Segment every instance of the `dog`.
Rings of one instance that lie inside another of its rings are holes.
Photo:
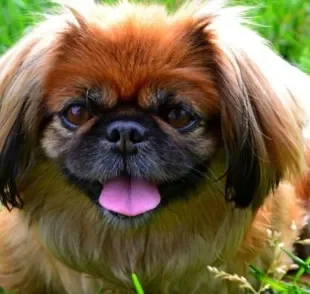
[[[248,268],[251,264],[266,272],[275,259],[275,250],[268,241],[268,232],[278,232],[286,250],[293,250],[294,243],[302,231],[307,214],[308,192],[308,104],[310,89],[309,77],[279,57],[262,38],[251,29],[245,20],[242,9],[212,2],[193,2],[185,4],[174,13],[169,13],[160,5],[133,4],[125,1],[113,6],[80,1],[77,5],[66,6],[41,21],[0,59],[0,195],[3,206],[0,215],[0,285],[5,289],[24,294],[51,293],[135,293],[131,275],[136,273],[146,293],[238,293],[242,291],[234,282],[215,279],[209,267],[246,277],[258,288],[259,284],[249,277]],[[291,262],[284,254],[281,258],[283,265]]]

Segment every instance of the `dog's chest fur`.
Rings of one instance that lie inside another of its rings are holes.
[[[221,270],[247,277],[249,263],[253,263],[265,271],[273,260],[273,253],[267,242],[267,228],[273,228],[279,230],[284,237],[283,242],[287,248],[291,249],[291,241],[298,235],[298,230],[292,230],[292,219],[299,228],[302,221],[302,214],[293,187],[283,184],[258,212],[251,225],[251,213],[244,210],[225,210],[226,216],[216,230],[209,228],[205,231],[201,226],[201,231],[194,231],[190,234],[188,226],[174,226],[170,236],[167,232],[166,239],[159,235],[154,236],[149,232],[148,239],[142,240],[137,233],[132,235],[136,238],[129,238],[113,235],[109,235],[113,242],[105,243],[101,248],[102,257],[95,243],[89,247],[89,251],[98,255],[95,263],[93,255],[88,261],[84,251],[73,251],[83,249],[83,243],[71,248],[72,252],[62,261],[63,257],[61,252],[57,252],[52,243],[61,238],[61,233],[52,240],[52,230],[47,225],[45,233],[50,248],[44,250],[36,232],[42,223],[36,224],[30,231],[25,221],[25,216],[18,211],[8,212],[4,210],[1,212],[0,267],[0,283],[7,288],[20,289],[18,293],[68,293],[72,294],[97,293],[100,289],[106,293],[134,293],[131,278],[133,272],[137,273],[146,293],[207,293],[238,293],[238,283],[214,278],[214,273],[210,273],[208,266],[213,266]],[[69,263],[71,258],[73,263],[80,259],[75,266],[71,265],[74,270],[64,264]],[[186,239],[182,237],[182,232],[191,237]],[[58,212],[58,221],[62,219],[61,213]],[[71,249],[63,245],[64,251]],[[33,279],[28,278],[31,270]],[[213,216],[210,209],[209,217]],[[217,218],[221,219],[218,212]],[[58,225],[54,222],[53,227]],[[217,224],[214,218],[213,223]]]

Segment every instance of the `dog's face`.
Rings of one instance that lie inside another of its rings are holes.
[[[188,7],[171,16],[159,7],[142,8],[128,3],[114,8],[96,6],[87,16],[82,11],[48,21],[3,58],[1,66],[5,68],[16,52],[12,71],[3,71],[1,87],[2,105],[2,121],[1,186],[2,203],[19,207],[17,183],[21,175],[27,180],[26,170],[35,164],[36,153],[43,153],[47,162],[53,162],[69,184],[75,187],[96,206],[116,217],[135,217],[162,209],[176,201],[187,203],[197,194],[209,199],[204,184],[217,185],[222,197],[235,202],[238,207],[258,207],[270,190],[285,176],[300,169],[302,156],[299,151],[302,147],[301,126],[298,116],[298,108],[288,86],[266,64],[274,60],[278,64],[278,60],[256,35],[220,10],[205,10],[195,7]],[[219,178],[224,179],[224,185],[216,183]],[[231,26],[233,33],[227,33],[226,27]]]
[[[40,137],[40,143],[47,156],[57,163],[62,173],[98,205],[119,215],[136,216],[165,205],[173,200],[187,197],[193,190],[198,189],[201,181],[218,179],[207,176],[208,163],[219,144],[222,144],[218,98],[211,71],[207,66],[209,58],[202,48],[195,49],[195,40],[191,41],[191,32],[180,34],[176,25],[146,24],[142,27],[147,33],[141,32],[141,26],[135,26],[129,22],[123,25],[95,31],[91,26],[87,32],[82,29],[69,31],[63,38],[54,64],[45,80],[45,103],[49,118]],[[161,35],[166,26],[167,34]]]

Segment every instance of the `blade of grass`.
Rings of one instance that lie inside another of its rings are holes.
[[[290,258],[292,258],[295,263],[302,268],[303,268],[306,273],[310,274],[310,265],[308,264],[304,261],[292,253],[288,251],[284,248],[282,246],[281,250],[287,254]]]
[[[284,282],[280,282],[269,277],[254,266],[250,265],[250,274],[256,278],[258,280],[265,284],[267,284],[275,290],[282,292],[284,291],[284,292],[288,293],[289,287]]]
[[[304,274],[305,270],[303,267],[301,267],[296,274],[294,279],[293,282],[294,284],[298,284],[297,283],[303,274]],[[310,256],[306,259],[305,263],[308,265],[310,265]]]
[[[144,291],[138,278],[136,274],[132,274],[132,280],[137,294],[144,294]]]
[[[305,289],[298,286],[294,284],[285,283],[285,282],[277,280],[271,278],[255,267],[251,265],[250,266],[250,274],[265,285],[269,285],[273,290],[278,291],[275,293],[292,294],[310,294],[310,290]]]

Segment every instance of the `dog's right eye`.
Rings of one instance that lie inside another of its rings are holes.
[[[79,127],[83,125],[91,118],[91,114],[90,113],[85,106],[77,104],[73,105],[71,105],[66,111],[62,113],[62,117],[63,121],[67,127],[72,128],[74,128]]]

